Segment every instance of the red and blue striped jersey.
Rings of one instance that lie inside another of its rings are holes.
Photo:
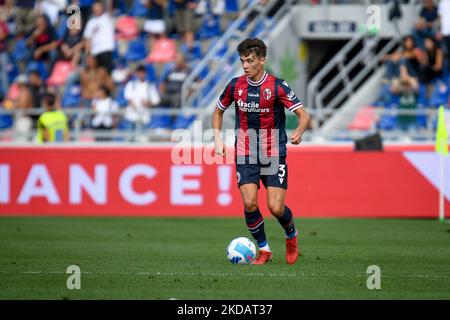
[[[286,117],[285,112],[285,108],[292,112],[299,108],[303,107],[303,104],[298,98],[285,81],[265,72],[261,80],[257,82],[253,82],[245,75],[234,78],[227,84],[217,103],[217,107],[224,111],[235,101],[236,119],[235,123],[236,135],[236,151],[238,156],[249,155],[254,150],[267,156],[286,156],[286,149],[287,137],[285,129]]]

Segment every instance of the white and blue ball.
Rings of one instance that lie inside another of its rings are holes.
[[[239,237],[232,240],[229,244],[227,248],[227,258],[231,263],[236,264],[248,264],[252,262],[255,258],[256,254],[256,247],[252,241],[245,237]]]

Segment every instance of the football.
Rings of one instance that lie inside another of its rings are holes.
[[[232,240],[229,244],[227,248],[227,258],[231,263],[236,264],[247,264],[251,263],[254,259],[256,255],[256,248],[253,242],[249,239],[245,237],[239,237]]]

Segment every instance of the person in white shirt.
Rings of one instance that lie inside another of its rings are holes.
[[[86,50],[92,54],[96,58],[98,65],[105,67],[110,74],[113,68],[112,63],[112,55],[115,48],[114,31],[114,24],[109,14],[104,10],[104,6],[102,2],[95,2],[92,7],[93,16],[87,23],[83,36],[85,40]]]
[[[437,37],[442,43],[446,49],[447,61],[447,67],[450,71],[450,0],[440,0],[438,7],[438,12],[440,19],[440,31]]]
[[[95,114],[91,121],[91,125],[93,129],[100,130],[111,130],[115,125],[117,121],[116,118],[119,108],[117,103],[111,96],[109,89],[105,86],[100,86],[95,95],[95,97],[92,102],[92,107],[95,112]],[[101,141],[105,141],[110,140],[104,137],[100,137],[96,140]]]
[[[150,122],[150,113],[149,108],[159,105],[161,101],[159,92],[155,85],[146,79],[146,67],[140,64],[136,69],[135,74],[135,78],[127,82],[124,93],[125,98],[128,102],[124,116],[125,120],[131,123],[130,128],[136,128],[137,124],[139,123],[144,126]]]

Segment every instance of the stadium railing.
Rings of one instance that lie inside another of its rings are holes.
[[[223,88],[224,84],[232,78],[235,74],[239,72],[240,64],[239,58],[236,52],[237,42],[250,36],[255,36],[260,37],[281,19],[286,14],[294,1],[290,0],[284,2],[274,15],[268,19],[268,13],[276,6],[276,1],[269,1],[266,5],[262,5],[257,1],[252,1],[213,46],[207,54],[196,66],[185,81],[182,88],[182,100],[181,105],[188,108],[197,106],[201,108],[206,108],[213,104]],[[206,77],[201,78],[206,69],[208,71]],[[196,83],[199,78],[203,79],[200,84]]]
[[[368,33],[361,33],[354,37],[337,53],[334,56],[309,82],[307,88],[307,106],[317,110],[317,120],[323,122],[334,113],[336,108],[341,105],[349,97],[354,94],[359,85],[372,73],[379,68],[383,57],[398,45],[400,41],[400,36],[391,39],[382,45],[380,37],[371,35]],[[332,71],[337,69],[338,73],[330,81],[329,76]],[[351,56],[357,47],[364,48],[355,55]],[[338,89],[343,87],[343,91]],[[359,71],[356,67],[360,67]]]
[[[366,129],[353,129],[347,128],[328,131],[325,135],[319,132],[318,128],[314,126],[306,131],[302,140],[316,142],[350,141],[355,139],[359,139],[375,132],[379,132],[385,141],[434,142],[435,132],[437,109],[429,108],[406,110],[397,108],[373,107],[374,120]],[[97,130],[85,124],[96,114],[94,110],[80,108],[73,108],[63,110],[71,121],[70,132],[70,142],[79,142],[95,143],[98,138],[106,139],[101,142],[127,143],[178,142],[173,140],[174,129],[168,128],[161,130],[157,128],[149,128],[148,126],[140,125],[133,129],[127,129],[115,127],[110,130]],[[36,128],[23,133],[18,126],[14,125],[9,128],[0,129],[0,144],[7,144],[21,142],[35,142]],[[8,110],[0,109],[0,115],[10,115],[16,119],[25,116],[40,115],[45,109],[15,110]],[[402,130],[396,123],[399,116],[413,116],[422,123],[412,123],[410,127]],[[180,110],[155,108],[151,110],[151,116],[166,115],[176,116],[180,114]],[[388,117],[392,119],[393,126],[389,128],[379,128],[381,117]],[[198,115],[203,110],[192,108],[183,109],[183,115]],[[349,110],[344,115],[349,118],[355,118],[358,110]],[[203,132],[199,135],[192,135],[193,142],[204,142],[197,139],[203,139]],[[123,117],[125,110],[121,108],[117,114],[118,123]],[[206,126],[198,120],[196,128],[201,129]],[[317,115],[317,110],[311,110],[313,120]]]

